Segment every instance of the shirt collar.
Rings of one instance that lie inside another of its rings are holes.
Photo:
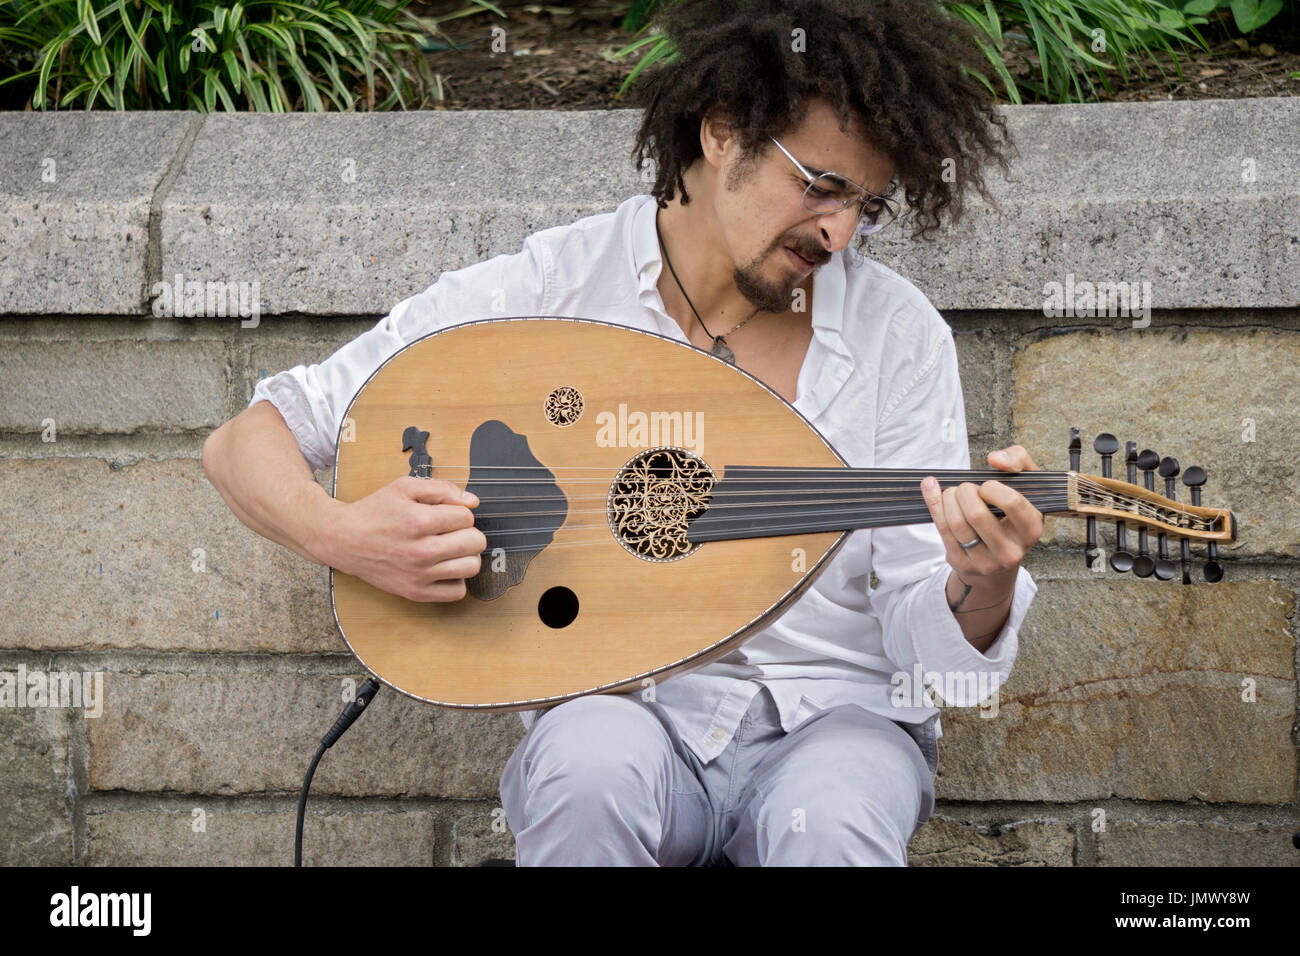
[[[664,333],[685,341],[685,337],[676,323],[662,312],[662,303],[657,291],[657,282],[663,267],[663,262],[655,226],[655,216],[658,208],[656,199],[650,195],[643,195],[635,198],[640,202],[629,221],[630,234],[626,245],[631,257],[630,266],[638,284],[638,299],[642,306],[654,311]]]

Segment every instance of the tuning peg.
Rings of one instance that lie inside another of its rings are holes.
[[[1151,576],[1155,569],[1155,562],[1148,554],[1148,533],[1144,525],[1139,530],[1139,545],[1138,556],[1134,559],[1133,571],[1138,577],[1145,578]],[[1143,472],[1143,486],[1149,491],[1154,491],[1154,469],[1159,465],[1160,457],[1155,451],[1147,449],[1142,451],[1137,458],[1136,464]],[[1134,483],[1130,477],[1130,483]]]
[[[1161,580],[1171,580],[1176,572],[1176,567],[1173,562],[1169,560],[1167,545],[1167,534],[1163,531],[1158,534],[1158,558],[1155,568],[1155,576]],[[1159,462],[1158,473],[1165,478],[1165,497],[1176,501],[1176,485],[1175,478],[1179,474],[1180,468],[1178,461],[1171,457],[1165,457]]]
[[[1107,433],[1101,433],[1094,442],[1094,450],[1102,457],[1102,476],[1111,478],[1111,457],[1117,451],[1119,446],[1117,438],[1113,434]]]
[[[1123,519],[1117,520],[1116,529],[1116,550],[1112,555],[1109,562],[1112,568],[1119,572],[1126,572],[1132,570],[1135,562],[1134,556],[1127,551],[1126,524]],[[1136,484],[1136,477],[1137,447],[1135,442],[1127,441],[1125,450],[1126,476],[1128,483]]]
[[[1118,442],[1114,435],[1103,433],[1096,438],[1093,449],[1102,456],[1102,476],[1111,478],[1111,467],[1110,456],[1118,449]],[[1086,562],[1091,569],[1100,553],[1097,547],[1096,526],[1096,517],[1089,516],[1086,520]]]
[[[1166,497],[1175,500],[1176,490],[1176,477],[1179,473],[1179,466],[1176,459],[1169,458],[1161,463],[1160,472],[1166,479]],[[1189,569],[1190,565],[1190,543],[1188,537],[1180,537],[1180,554],[1182,574],[1182,582],[1189,586],[1191,582]],[[1166,462],[1170,463],[1167,467]]]
[[[1208,478],[1205,469],[1199,466],[1190,466],[1183,475],[1183,481],[1190,489],[1191,499],[1193,506],[1201,506],[1201,488]],[[1206,582],[1214,583],[1222,579],[1224,571],[1223,566],[1218,559],[1217,542],[1212,541],[1208,543],[1208,560],[1203,572]]]
[[[1081,435],[1079,427],[1071,427],[1069,431],[1068,453],[1070,465],[1070,470],[1077,473],[1080,468],[1081,444]],[[1085,560],[1087,567],[1091,570],[1096,554],[1096,543],[1095,518],[1089,517],[1085,520],[1087,528],[1085,550]]]

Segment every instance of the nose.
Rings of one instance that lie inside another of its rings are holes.
[[[824,247],[833,253],[846,249],[856,234],[859,207],[857,203],[850,203],[848,206],[836,212],[825,214],[817,218],[818,231]]]

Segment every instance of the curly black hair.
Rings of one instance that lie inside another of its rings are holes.
[[[945,216],[953,223],[962,217],[964,188],[973,187],[996,209],[981,170],[990,159],[1009,172],[1009,154],[1018,154],[992,93],[974,76],[983,62],[971,27],[931,0],[681,0],[662,2],[655,21],[678,51],[636,88],[636,104],[644,110],[632,155],[639,172],[647,156],[655,162],[656,180],[651,191],[661,208],[681,189],[681,203],[690,203],[682,173],[701,153],[700,122],[713,111],[733,125],[741,148],[738,169],[749,169],[771,146],[769,139],[802,123],[811,97],[822,97],[834,107],[845,132],[852,114],[891,160],[913,218],[913,237],[933,238]]]

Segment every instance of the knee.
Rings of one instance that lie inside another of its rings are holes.
[[[574,865],[649,864],[658,863],[671,784],[673,752],[668,734],[653,713],[634,700],[608,695],[579,698],[557,706],[539,717],[514,756],[503,780],[502,799],[516,843],[519,865]]]
[[[784,788],[769,796],[766,802],[770,809],[769,827],[778,825],[783,820],[790,831],[832,834],[875,831],[887,828],[899,831],[905,840],[911,835],[919,809],[919,793],[913,795],[910,777],[895,779],[878,776],[869,779],[866,775],[849,774],[841,778],[821,781],[813,788]]]
[[[898,793],[855,787],[846,782],[821,786],[814,792],[770,798],[760,812],[761,828],[766,849],[764,862],[768,865],[906,865],[906,847],[913,832],[919,804]]]
[[[636,702],[620,696],[594,695],[575,699],[558,705],[539,717],[524,745],[523,770],[529,791],[558,782],[575,797],[585,793],[607,795],[622,788],[642,790],[656,787],[667,778],[671,748],[664,728],[650,712]]]
[[[757,818],[772,862],[837,863],[860,865],[906,865],[906,846],[916,829],[924,798],[924,784],[908,751],[893,731],[848,707],[843,713],[832,714],[766,794]]]

